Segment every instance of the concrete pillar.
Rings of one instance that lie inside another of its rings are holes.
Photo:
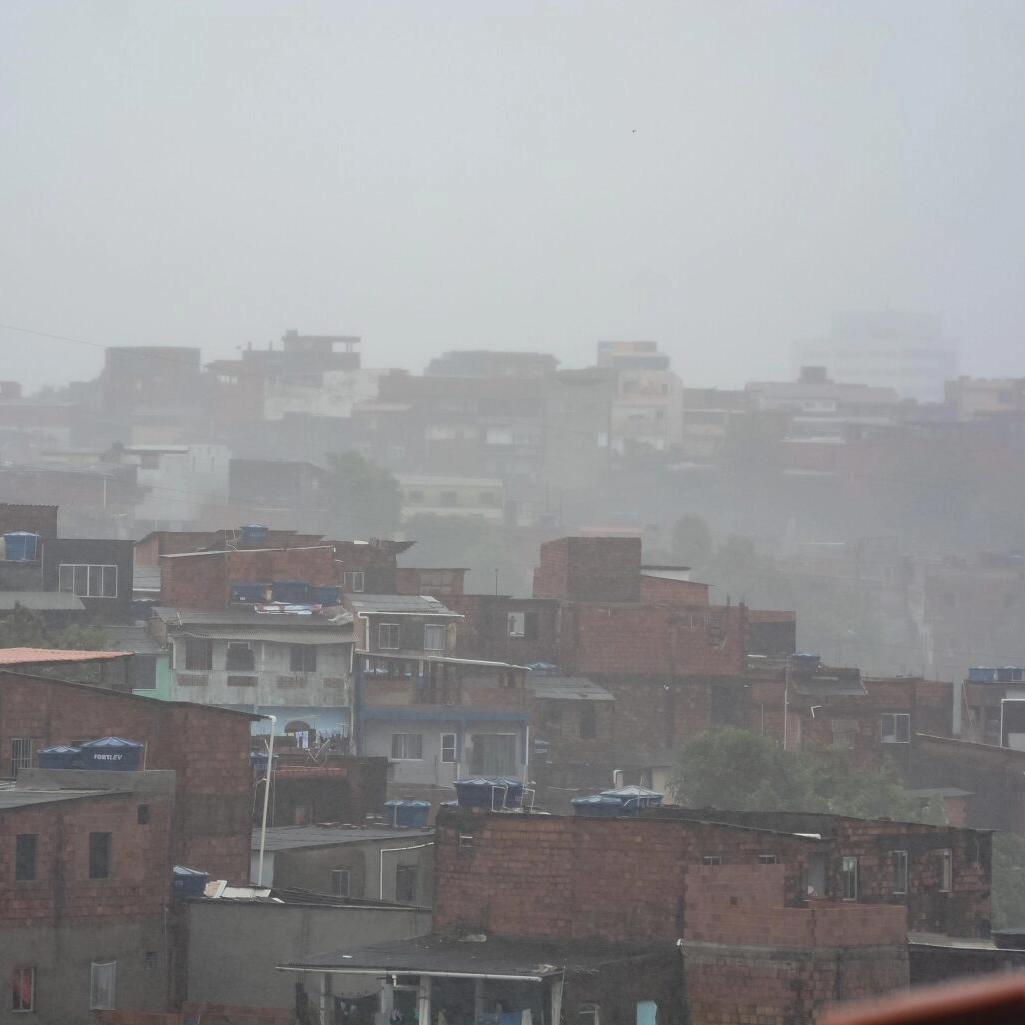
[[[418,1025],[432,1025],[432,976],[422,976],[420,982],[418,1005]]]
[[[378,1010],[375,1014],[375,1025],[389,1025],[394,1004],[394,991],[389,977],[385,976],[381,981],[381,987],[379,993],[379,1003]]]
[[[320,1012],[320,1019],[321,1025],[334,1025],[334,1008],[332,988],[332,977],[330,973],[324,972],[321,976],[321,981],[319,998]]]

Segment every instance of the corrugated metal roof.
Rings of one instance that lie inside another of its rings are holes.
[[[433,830],[427,829],[393,828],[361,828],[353,826],[338,826],[310,825],[300,826],[268,827],[266,835],[265,851],[273,851],[373,841],[395,841],[400,844],[406,840],[421,840],[433,836]],[[260,830],[254,830],[252,836],[252,850],[259,850]]]
[[[78,596],[67,592],[3,591],[0,595],[0,611],[7,611],[12,610],[18,605],[30,610],[45,611],[84,611],[84,604]]]
[[[421,614],[444,615],[461,618],[461,614],[449,610],[435,597],[424,595],[398,595],[361,594],[349,596],[348,602],[355,612],[372,613]]]
[[[465,976],[511,976],[538,982],[549,976],[578,972],[592,973],[607,965],[623,963],[665,952],[656,947],[633,948],[624,944],[597,944],[584,941],[553,943],[542,940],[518,941],[491,938],[481,942],[442,939],[435,936],[417,938],[310,956],[278,967],[287,970],[316,969],[347,973],[389,973],[443,976],[455,974]]]
[[[76,800],[109,794],[111,791],[91,790],[31,790],[14,788],[6,789],[0,788],[0,810],[33,806],[43,804]]]
[[[0,648],[0,666],[31,664],[45,664],[76,663],[94,661],[105,661],[130,657],[131,652],[98,650],[99,651],[48,649],[21,647]]]
[[[221,629],[196,626],[188,626],[183,628],[182,632],[193,637],[207,638],[214,640],[237,640],[241,638],[273,643],[331,645],[336,644],[349,644],[353,642],[352,625],[348,624],[329,629],[302,629],[309,624],[302,621],[298,622],[295,629],[285,629],[280,621],[275,618],[274,629],[265,628],[261,629],[259,624],[254,624],[251,628]]]
[[[157,606],[154,610],[157,617],[170,626],[208,625],[212,627],[220,626],[233,627],[248,627],[252,629],[300,629],[332,631],[351,623],[351,616],[347,613],[335,618],[319,613],[291,617],[286,614],[274,615],[257,613],[253,606],[212,610],[183,609]]]
[[[578,677],[563,677],[541,676],[534,678],[529,674],[526,679],[527,686],[532,690],[535,696],[542,699],[557,700],[614,701],[613,695],[601,686],[586,678]]]

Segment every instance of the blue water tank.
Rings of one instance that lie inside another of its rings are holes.
[[[609,818],[623,815],[623,802],[616,798],[599,794],[585,797],[574,798],[571,802],[574,814],[581,817]]]
[[[506,808],[517,808],[522,806],[523,783],[515,779],[497,776],[480,776],[455,781],[458,802],[461,807],[479,808],[495,810]]]
[[[38,750],[38,760],[40,768],[49,769],[63,769],[80,768],[82,763],[81,758],[81,748],[65,745],[59,745]]]
[[[173,866],[172,893],[174,897],[179,898],[200,897],[204,896],[209,879],[208,873],[183,866]]]
[[[267,526],[255,524],[246,524],[241,527],[241,535],[243,544],[248,545],[258,544],[264,542],[268,536],[269,530]]]
[[[621,814],[635,814],[650,808],[658,807],[664,798],[664,794],[639,786],[632,785],[601,792],[600,796],[612,798],[620,802],[621,806]]]
[[[37,561],[41,537],[38,533],[17,531],[4,534],[5,550],[5,556],[8,561]]]
[[[111,736],[100,739],[89,741],[81,745],[82,767],[88,769],[130,771],[142,769],[144,745],[127,739]]]
[[[384,802],[390,824],[397,827],[426,828],[431,807],[430,802],[418,800],[392,800]]]

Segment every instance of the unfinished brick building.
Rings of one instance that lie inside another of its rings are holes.
[[[200,868],[216,878],[248,882],[252,786],[252,774],[249,755],[251,714],[119,693],[86,685],[3,671],[0,675],[0,751],[6,755],[5,775],[16,776],[20,770],[36,766],[38,749],[106,736],[120,736],[145,744],[146,768],[174,770],[176,778],[176,792],[171,831],[171,855],[175,863]]]
[[[167,772],[91,772],[77,773],[74,789],[62,789],[53,774],[37,773],[35,778],[5,791],[0,807],[0,875],[5,881],[0,907],[0,974],[8,981],[8,1002],[0,1017],[11,1021],[21,1012],[32,1012],[32,1020],[56,1025],[87,1020],[91,1009],[126,1006],[159,1013],[166,1005],[170,952],[167,925],[172,865],[170,841],[175,774]],[[103,789],[115,782],[115,792]]]

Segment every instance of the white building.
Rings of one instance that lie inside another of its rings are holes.
[[[893,312],[843,314],[835,319],[830,337],[824,340],[796,342],[792,348],[792,369],[795,379],[804,366],[824,366],[828,379],[841,384],[862,384],[895,389],[900,396],[923,402],[939,402],[944,400],[944,383],[957,377],[958,354],[955,345],[943,339],[939,319],[930,315]]]

